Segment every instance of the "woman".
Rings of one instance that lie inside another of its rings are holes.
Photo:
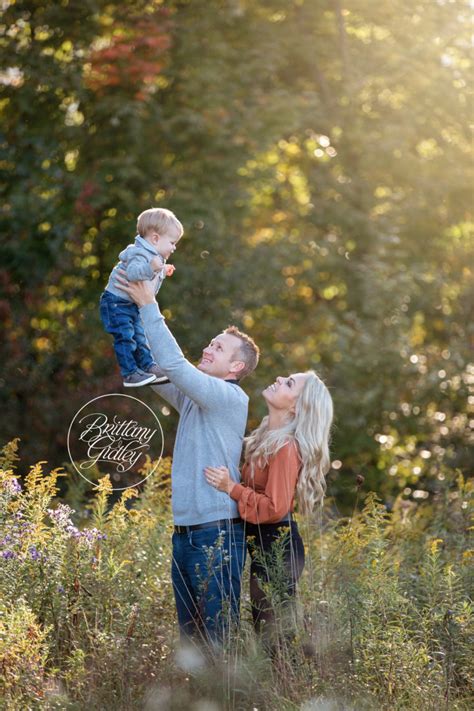
[[[329,436],[333,413],[332,399],[322,380],[312,371],[290,375],[286,378],[280,377],[262,392],[268,408],[268,414],[261,423],[245,440],[242,483],[236,484],[225,467],[209,467],[204,471],[207,482],[219,490],[226,493],[237,502],[241,517],[246,521],[247,544],[251,558],[250,587],[253,620],[256,631],[262,634],[274,652],[276,639],[276,605],[282,602],[282,608],[288,610],[288,602],[294,598],[296,585],[304,566],[304,548],[296,522],[292,517],[295,495],[300,513],[310,513],[316,503],[322,501],[326,489],[325,476],[330,467]]]

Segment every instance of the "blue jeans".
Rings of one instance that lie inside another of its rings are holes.
[[[100,316],[106,331],[113,335],[115,354],[123,377],[130,375],[140,369],[146,371],[155,363],[150,350],[141,321],[137,305],[104,290],[100,299]]]
[[[231,627],[239,623],[241,583],[246,553],[246,544],[243,523],[234,522],[224,524],[220,530],[218,526],[181,533],[174,532],[172,540],[173,555],[172,564],[172,581],[176,604],[179,625],[182,638],[194,638],[201,641],[220,644],[224,641]]]

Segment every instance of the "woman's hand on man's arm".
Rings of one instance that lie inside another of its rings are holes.
[[[203,471],[208,484],[221,491],[230,495],[231,492],[235,484],[234,480],[230,477],[229,470],[223,466],[221,467],[208,467]]]

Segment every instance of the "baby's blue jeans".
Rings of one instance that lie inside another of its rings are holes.
[[[100,316],[106,331],[114,337],[114,349],[121,373],[124,378],[140,369],[146,372],[154,363],[147,341],[140,317],[137,305],[132,302],[117,296],[108,291],[104,291],[101,296],[100,303]]]

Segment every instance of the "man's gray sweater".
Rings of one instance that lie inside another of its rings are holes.
[[[171,382],[167,384],[152,386],[154,390],[174,407],[180,415],[173,455],[172,476],[172,505],[175,524],[182,525],[198,524],[221,519],[234,518],[238,516],[237,504],[225,493],[218,491],[206,482],[203,469],[208,466],[227,466],[234,481],[240,482],[239,464],[248,411],[248,397],[238,384],[208,375],[200,371],[186,359],[166,324],[157,304],[153,303],[140,307],[140,314],[154,359]]]

